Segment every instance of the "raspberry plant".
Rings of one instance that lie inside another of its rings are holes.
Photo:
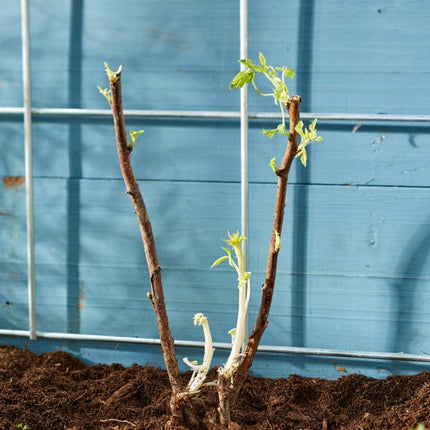
[[[259,312],[252,332],[248,338],[246,345],[242,342],[248,306],[250,290],[250,272],[245,271],[241,243],[247,239],[238,232],[231,234],[225,241],[231,248],[223,248],[225,255],[215,261],[212,267],[226,261],[234,268],[238,276],[238,311],[236,327],[229,332],[232,338],[232,348],[226,363],[219,368],[217,386],[219,401],[219,417],[221,428],[231,428],[230,405],[236,401],[252,363],[263,334],[268,324],[268,319],[275,283],[278,256],[281,246],[281,239],[289,171],[295,158],[300,157],[302,164],[306,166],[308,145],[314,141],[322,142],[322,138],[316,132],[316,118],[307,129],[300,119],[300,96],[291,96],[286,81],[294,77],[295,71],[285,66],[275,67],[267,64],[264,55],[259,53],[259,65],[248,59],[239,60],[246,68],[238,73],[230,83],[230,89],[236,89],[250,83],[257,93],[266,97],[272,97],[274,102],[280,109],[281,121],[275,129],[263,130],[263,134],[271,138],[278,134],[285,137],[287,141],[284,155],[279,167],[273,157],[269,163],[278,179],[273,225],[269,248],[265,282],[263,286]],[[167,428],[176,428],[182,426],[192,429],[202,429],[202,423],[194,407],[193,400],[204,383],[211,364],[213,353],[212,339],[207,318],[201,312],[194,315],[194,324],[202,326],[205,339],[205,349],[202,364],[184,358],[184,362],[190,366],[193,371],[192,377],[185,387],[181,381],[174,343],[170,330],[164,297],[160,266],[155,245],[149,216],[131,166],[130,155],[135,146],[136,140],[143,130],[136,131],[130,130],[130,140],[127,142],[121,92],[121,80],[122,66],[114,73],[105,62],[110,89],[98,88],[108,101],[112,109],[115,128],[119,161],[127,192],[130,196],[137,216],[148,265],[151,289],[148,297],[153,305],[160,337],[162,351],[172,390],[170,403],[172,418]],[[255,81],[257,76],[265,78],[270,83],[271,91],[264,94],[258,87]],[[289,126],[287,130],[287,115],[289,120]]]

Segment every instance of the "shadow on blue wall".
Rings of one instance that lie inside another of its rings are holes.
[[[293,245],[294,252],[293,257],[293,264],[294,270],[299,276],[296,277],[297,283],[292,290],[292,308],[294,312],[292,319],[292,337],[293,345],[299,347],[306,347],[306,327],[304,317],[306,313],[306,269],[308,218],[308,187],[298,187],[294,198]],[[299,29],[299,33],[298,37],[299,43],[297,66],[298,70],[297,91],[302,98],[301,111],[308,112],[312,111],[311,89],[312,85],[313,30],[314,25],[314,0],[300,2]],[[310,184],[310,169],[298,168],[296,171],[296,183]]]
[[[80,256],[80,180],[82,176],[81,137],[81,126],[79,122],[72,121],[69,126],[69,139],[68,143],[69,159],[69,172],[67,182],[67,329],[69,333],[80,333],[80,316],[79,301],[81,293],[80,288],[79,266]],[[69,56],[68,90],[69,108],[81,108],[82,90],[82,42],[83,0],[76,0],[71,3],[70,41]]]
[[[392,293],[392,310],[395,320],[395,330],[389,350],[395,352],[409,352],[411,348],[411,344],[414,338],[414,331],[416,328],[413,317],[415,313],[422,312],[422,304],[419,303],[420,297],[417,297],[417,290],[419,281],[430,255],[430,217],[417,231],[410,239],[404,248],[398,263],[398,267],[401,274],[390,286]],[[416,353],[428,353],[428,351],[419,351]]]

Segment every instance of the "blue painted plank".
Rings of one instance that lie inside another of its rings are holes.
[[[291,184],[288,196],[285,242],[287,248],[293,244],[292,223],[307,214],[307,224],[302,223],[300,233],[307,229],[307,250],[312,272],[323,273],[332,271],[356,275],[363,272],[370,276],[392,274],[398,276],[404,273],[405,264],[400,261],[404,247],[413,255],[413,247],[419,245],[428,228],[428,188],[325,186],[295,186]],[[163,182],[144,181],[140,184],[153,220],[156,238],[163,244],[160,253],[168,267],[188,266],[205,269],[217,255],[219,242],[227,229],[234,230],[239,223],[239,184]],[[114,244],[124,249],[139,239],[136,220],[122,181],[85,180],[79,181],[80,201],[71,210],[81,224],[77,227],[82,237],[71,238],[71,247],[80,241],[82,263],[90,259],[99,264],[140,264],[143,258],[143,250],[138,252],[117,253]],[[65,261],[65,252],[58,253],[50,248],[58,244],[63,250],[67,243],[65,236],[67,227],[65,216],[67,184],[66,180],[37,179],[35,190],[36,202],[36,245],[44,249],[42,261]],[[271,183],[250,186],[251,223],[250,242],[258,244],[267,240],[267,230],[271,224],[275,188]],[[327,260],[329,256],[322,245],[337,255],[345,256],[345,250],[350,249],[351,258],[340,262]],[[306,200],[293,207],[295,199],[303,196],[303,190],[307,191]],[[202,263],[202,257],[209,253],[208,261]],[[258,269],[265,267],[263,262],[259,261]],[[194,240],[199,246],[191,247]],[[414,269],[407,269],[411,276]],[[314,265],[313,260],[322,262]]]
[[[0,327],[14,329],[26,329],[28,325],[27,284],[26,235],[25,200],[25,188],[22,177],[18,178],[2,177],[0,184]]]
[[[308,166],[305,170],[299,163],[295,163],[291,175],[291,182],[296,183],[376,185],[412,186],[428,186],[429,181],[430,145],[426,142],[430,127],[421,125],[364,124],[353,133],[354,124],[319,123],[318,130],[324,138],[324,143],[314,143],[309,148]],[[145,133],[139,139],[132,154],[132,161],[136,176],[140,179],[161,180],[238,182],[240,178],[240,134],[238,121],[165,120],[127,120],[127,129],[144,129]],[[117,157],[115,137],[111,119],[62,120],[47,118],[42,120],[36,119],[33,126],[34,156],[34,175],[42,177],[100,178],[122,180]],[[278,160],[282,159],[286,139],[276,138],[272,140],[262,135],[262,128],[274,128],[277,122],[252,121],[249,136],[249,182],[264,183],[275,183],[276,178],[268,164],[270,159],[276,156]],[[22,145],[3,144],[7,155],[4,166],[19,172],[23,169]],[[17,126],[5,129],[5,134],[15,130]]]
[[[289,246],[297,246],[299,253],[304,255],[303,260],[295,263],[305,264],[306,272],[318,274],[339,273],[346,275],[362,276],[425,277],[429,275],[429,267],[424,260],[427,256],[429,225],[428,210],[430,197],[428,188],[330,186],[316,185],[306,187],[301,185],[291,185],[287,194],[286,227],[283,233],[284,243],[287,250],[286,255],[290,256],[293,251]],[[250,236],[253,244],[258,244],[267,239],[263,226],[271,223],[275,190],[270,184],[250,186]],[[257,264],[258,270],[263,270],[265,262],[258,259]],[[285,264],[291,270],[291,262],[285,259]]]
[[[0,159],[0,175],[2,178],[6,176],[24,176],[25,172],[24,162],[24,134],[22,121],[12,116],[5,115],[0,117],[0,149],[2,156]]]
[[[0,262],[20,262],[25,261],[26,255],[26,227],[25,210],[26,212],[24,177],[10,177],[6,176],[1,178],[0,183],[0,230],[2,237],[2,245],[0,251]]]
[[[21,63],[22,59],[21,51],[20,2],[14,2],[3,6],[0,19],[2,31],[0,37],[0,41],[3,53],[0,59],[1,78],[0,83],[0,106],[17,107],[22,106],[23,101],[22,92],[22,67]]]
[[[402,352],[417,354],[427,354],[429,350],[428,333],[430,321],[428,314],[429,303],[428,280],[394,280],[387,278],[369,278],[333,276],[289,276],[281,273],[278,277],[268,328],[264,338],[264,343],[317,348],[342,349],[360,351]],[[250,321],[254,320],[257,310],[258,300],[254,298]]]
[[[94,88],[104,82],[103,61],[108,60],[113,66],[123,64],[126,72],[125,103],[129,108],[178,109],[238,109],[238,98],[226,89],[237,67],[239,53],[238,10],[227,1],[214,3],[209,1],[165,3],[130,1],[125,8],[114,1],[84,3],[81,11],[78,3],[46,1],[31,1],[31,40],[33,76],[33,100],[36,106],[66,107],[72,104],[88,107],[106,107]],[[398,100],[413,100],[407,112],[426,114],[430,89],[426,75],[429,60],[422,53],[429,50],[427,27],[430,12],[423,2],[375,5],[371,0],[361,0],[346,10],[342,2],[310,2],[302,5],[297,1],[287,3],[271,2],[251,4],[249,12],[250,28],[249,54],[256,58],[258,51],[264,51],[272,63],[286,63],[301,73],[292,87],[292,91],[301,93],[306,104],[306,110],[321,111],[353,111],[371,113],[385,112],[398,113],[405,108]],[[19,62],[19,25],[19,10],[15,4],[2,15],[2,26],[12,26],[7,42],[13,56],[7,88],[10,104],[19,105],[21,101],[17,86],[21,82]],[[251,109],[264,110],[267,102],[251,95]]]
[[[27,263],[14,263],[9,261],[7,262],[0,262],[0,328],[16,330],[28,330],[28,305],[27,282]]]
[[[317,126],[318,132],[324,139],[323,143],[314,143],[309,147],[308,164],[305,170],[300,163],[294,163],[290,178],[290,182],[306,184],[350,185],[415,186],[428,186],[429,182],[430,150],[427,140],[429,130],[428,126],[413,124],[396,125],[383,123],[377,124],[355,124],[325,123],[321,121]],[[276,122],[254,125],[250,134],[249,174],[251,182],[272,182],[276,180],[271,169],[267,167],[269,160],[275,155],[278,161],[282,159],[285,143],[284,139],[276,138],[271,140],[261,135],[261,128],[275,128]]]
[[[80,93],[79,100],[85,107],[105,107],[105,102],[96,91],[96,86],[106,84],[102,63],[107,60],[114,68],[121,64],[132,72],[127,79],[132,84],[124,88],[124,99],[129,108],[138,107],[190,108],[205,105],[209,107],[219,96],[207,96],[207,91],[227,86],[230,78],[230,73],[223,78],[218,77],[218,68],[233,61],[237,65],[239,35],[237,31],[238,13],[227,1],[215,3],[208,1],[192,5],[188,2],[168,3],[131,1],[125,8],[112,1],[106,2],[84,3],[83,9],[79,11],[79,3],[66,2],[61,9],[54,1],[51,8],[46,2],[36,2],[32,4],[31,32],[38,35],[37,42],[32,45],[32,62],[35,76],[42,68],[47,81],[38,79],[33,86],[35,105],[62,106],[68,105],[71,87]],[[227,92],[221,96],[219,105],[236,98]],[[177,80],[174,97],[170,84],[173,78]],[[50,52],[44,49],[49,44]],[[55,101],[50,97],[56,94]],[[191,104],[190,97],[195,100]]]

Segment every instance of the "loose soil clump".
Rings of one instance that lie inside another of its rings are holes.
[[[163,429],[169,418],[170,389],[167,374],[163,369],[136,365],[126,368],[118,364],[106,365],[101,364],[89,366],[67,353],[60,351],[38,355],[31,352],[13,347],[0,346],[0,430],[15,430],[18,424],[27,425],[32,430],[96,430],[101,429],[126,430]],[[374,379],[359,375],[349,375],[333,381],[316,378],[304,378],[294,375],[287,378],[273,379],[248,377],[238,401],[232,411],[232,419],[242,429],[269,430],[330,430],[334,429],[345,430],[394,430],[409,429],[423,423],[428,428],[430,421],[430,371],[410,376],[391,376],[382,380]],[[204,387],[194,402],[197,411],[208,430],[217,430],[217,395],[215,386]],[[212,369],[209,380],[216,379],[216,369]],[[183,375],[186,381],[189,377],[189,372]]]

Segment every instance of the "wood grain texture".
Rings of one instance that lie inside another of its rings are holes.
[[[429,126],[423,123],[318,123],[325,142],[311,146],[306,170],[296,162],[291,172],[274,305],[263,344],[426,354],[430,351],[428,338],[430,295],[430,155]],[[123,184],[117,158],[111,118],[66,118],[33,116],[33,150],[37,318],[39,330],[157,338],[155,319],[146,293],[150,288],[137,222]],[[169,2],[129,0],[126,7],[113,1],[61,2],[35,0],[30,3],[31,29],[32,98],[34,107],[109,108],[95,86],[108,86],[102,63],[107,60],[113,68],[123,64],[124,109],[239,110],[239,93],[227,89],[230,80],[238,70],[239,16],[230,1]],[[172,332],[176,339],[203,340],[202,332],[191,323],[196,311],[208,315],[215,342],[229,342],[228,330],[235,325],[236,277],[227,265],[210,270],[211,263],[222,254],[223,238],[240,227],[240,133],[238,120],[148,119],[127,120],[127,129],[146,129],[133,150],[132,162],[152,220],[159,253]],[[428,114],[430,97],[428,24],[430,11],[424,0],[413,3],[363,0],[347,6],[342,1],[269,2],[249,4],[249,55],[255,59],[261,50],[270,62],[298,69],[290,91],[302,95],[304,111],[362,113]],[[250,221],[249,230],[249,268],[253,273],[250,324],[257,313],[264,276],[277,180],[267,163],[273,156],[282,157],[286,142],[261,136],[261,129],[276,127],[276,121],[250,120],[249,136]],[[25,186],[8,187],[0,181],[0,329],[28,329]],[[266,376],[307,375],[337,378],[336,366],[378,377],[397,372],[408,373],[424,368],[419,364],[258,354],[253,372]],[[2,11],[0,106],[22,106],[19,7],[14,2]],[[159,347],[38,341],[29,346],[40,351],[62,347],[91,362],[162,363]],[[23,123],[20,117],[0,115],[0,178],[24,175]],[[250,92],[250,111],[272,111],[272,101]],[[178,355],[200,360],[200,350],[179,348]],[[228,354],[217,350],[215,362],[221,364]],[[1,341],[20,344],[27,340],[2,337]]]

